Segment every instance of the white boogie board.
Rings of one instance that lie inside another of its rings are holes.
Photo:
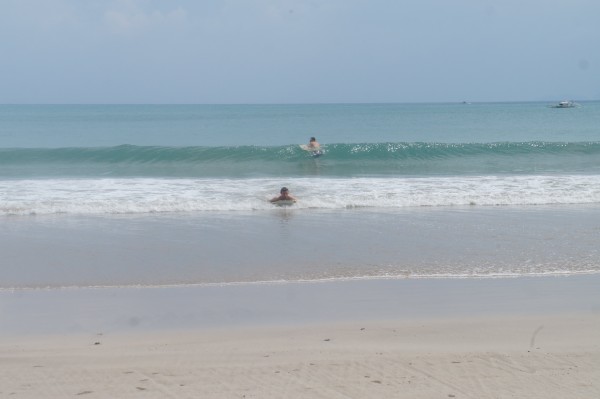
[[[300,147],[302,149],[311,153],[312,157],[318,157],[322,155],[323,155],[323,151],[320,149],[316,149],[312,148],[305,144],[301,144]]]

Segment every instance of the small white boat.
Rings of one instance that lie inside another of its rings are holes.
[[[562,101],[558,103],[549,107],[553,108],[574,108],[579,106],[580,105],[572,101]]]

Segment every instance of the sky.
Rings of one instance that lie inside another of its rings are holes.
[[[0,104],[64,104],[131,103],[188,104],[454,102],[600,100],[600,0],[585,0],[255,0],[0,0]]]

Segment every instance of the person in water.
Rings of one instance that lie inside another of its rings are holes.
[[[323,153],[322,149],[321,151],[320,143],[318,143],[315,137],[311,137],[309,143],[306,147],[307,151],[311,151],[313,157],[315,158],[321,156]]]
[[[280,195],[271,199],[270,202],[278,202],[276,201],[284,200],[296,202],[297,200],[294,196],[290,195],[287,187],[282,187],[280,191]]]

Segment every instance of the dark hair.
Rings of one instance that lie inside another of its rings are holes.
[[[289,191],[287,187],[282,187],[280,191],[280,193],[282,193],[288,191]]]
[[[311,137],[310,140],[311,141],[316,141],[316,138],[315,137]]]

